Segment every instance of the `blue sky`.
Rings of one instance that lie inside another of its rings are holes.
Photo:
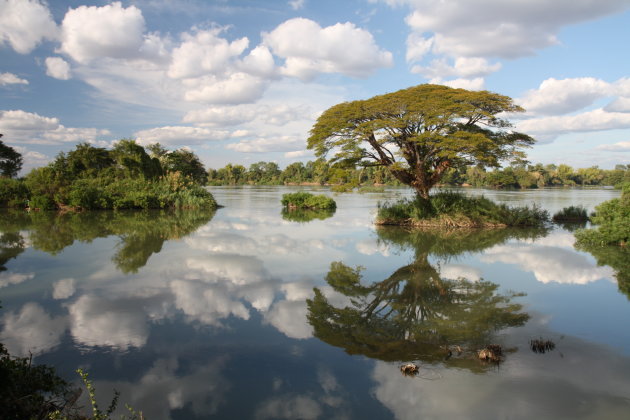
[[[630,0],[262,0],[137,0],[133,1],[41,0],[0,0],[0,130],[4,142],[24,154],[25,170],[48,163],[60,151],[70,150],[83,140],[106,148],[120,138],[134,138],[143,145],[158,142],[170,149],[186,147],[196,152],[208,167],[219,168],[229,162],[247,165],[260,161],[276,161],[282,168],[293,161],[314,159],[312,152],[305,149],[305,139],[319,113],[338,102],[365,98],[423,83],[438,83],[470,89],[485,89],[513,97],[528,112],[510,117],[517,128],[539,140],[528,152],[530,161],[607,168],[630,163]]]

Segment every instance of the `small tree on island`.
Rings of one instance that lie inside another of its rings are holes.
[[[424,84],[367,99],[341,103],[329,108],[320,116],[311,130],[307,148],[314,149],[318,157],[326,156],[330,152],[334,153],[333,161],[354,165],[386,167],[399,181],[414,188],[420,198],[429,199],[429,190],[438,183],[448,169],[472,165],[498,167],[501,161],[523,161],[525,156],[520,149],[531,145],[536,141],[527,135],[509,130],[512,124],[501,116],[505,113],[524,112],[523,108],[514,104],[511,98],[487,91],[470,91],[438,85]]]

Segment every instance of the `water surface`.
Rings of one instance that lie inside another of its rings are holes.
[[[407,232],[397,228],[377,229],[372,223],[378,203],[412,194],[407,189],[389,189],[382,193],[334,195],[338,209],[332,213],[283,214],[279,198],[298,187],[218,187],[211,190],[223,208],[215,212],[98,212],[78,214],[2,213],[0,225],[0,260],[1,340],[13,354],[35,354],[35,362],[53,364],[65,378],[78,379],[73,370],[80,366],[89,372],[104,405],[115,387],[122,399],[152,419],[237,418],[274,419],[362,418],[387,419],[445,418],[478,419],[498,418],[581,419],[627,418],[630,414],[630,291],[628,254],[616,249],[576,250],[571,226],[535,230],[517,229]],[[553,213],[566,206],[581,204],[591,210],[599,203],[619,195],[615,190],[467,191],[513,205],[537,204]],[[504,352],[501,363],[479,361],[477,352],[490,344],[500,345]],[[530,342],[536,339],[553,342],[556,347],[544,353],[531,351]],[[401,375],[400,366],[411,361],[420,368],[416,376]],[[313,192],[330,194],[329,189],[308,188]]]

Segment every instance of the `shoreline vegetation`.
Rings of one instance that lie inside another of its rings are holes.
[[[331,198],[324,195],[315,195],[307,192],[299,191],[301,192],[289,193],[282,195],[281,204],[288,210],[321,210],[332,211],[336,210],[336,202]]]
[[[434,227],[455,228],[494,228],[517,227],[541,227],[550,220],[548,212],[537,207],[512,207],[502,204],[498,204],[484,197],[468,197],[461,193],[450,191],[440,191],[425,199],[417,196],[413,199],[405,199],[392,203],[379,204],[377,216],[375,221],[377,225],[391,225],[416,228],[430,228]]]

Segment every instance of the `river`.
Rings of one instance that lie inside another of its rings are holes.
[[[614,248],[589,252],[574,248],[573,226],[550,225],[546,230],[511,229],[407,232],[397,228],[375,228],[373,221],[378,204],[412,194],[408,189],[387,189],[381,193],[333,195],[326,187],[214,187],[210,190],[224,207],[214,212],[186,211],[174,212],[2,213],[0,225],[0,339],[14,355],[33,355],[36,363],[52,364],[63,377],[78,382],[77,367],[89,372],[103,408],[117,389],[121,394],[120,401],[142,411],[146,419],[508,419],[617,419],[630,417],[630,272],[628,254]],[[619,191],[604,189],[548,189],[525,191],[465,190],[469,194],[485,196],[510,205],[537,205],[553,213],[568,205],[581,205],[592,211],[597,204],[620,195]],[[281,195],[302,189],[332,196],[338,204],[335,213],[291,214],[281,212]],[[477,353],[489,345],[500,346],[500,361],[481,361]],[[404,375],[400,366],[412,362],[418,369],[414,375]]]

